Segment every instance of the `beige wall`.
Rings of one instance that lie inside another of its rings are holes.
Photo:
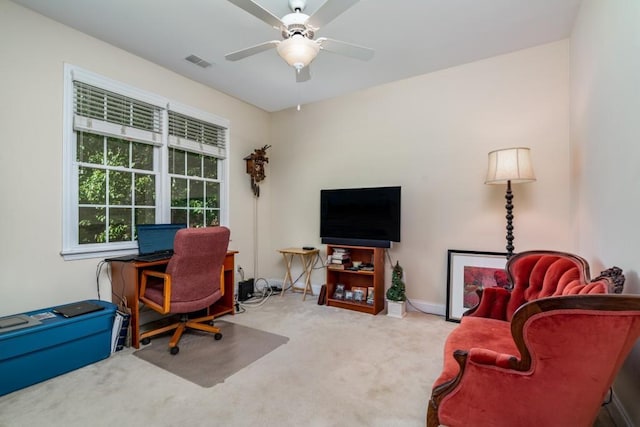
[[[99,260],[64,261],[60,255],[62,236],[62,132],[63,64],[70,63],[101,75],[212,113],[231,120],[231,206],[232,248],[240,250],[237,261],[250,271],[253,263],[252,211],[245,208],[253,202],[242,158],[264,143],[269,134],[269,116],[266,112],[194,82],[158,66],[50,20],[5,0],[0,0],[0,88],[1,98],[0,123],[3,151],[0,170],[0,198],[2,205],[0,228],[3,243],[0,250],[0,316],[87,298],[96,298],[96,267]],[[110,285],[104,277],[101,281],[101,297],[110,300]]]
[[[293,110],[269,114],[6,1],[0,0],[0,124],[4,153],[0,161],[0,237],[0,316],[95,296],[95,270],[99,260],[65,261],[61,259],[62,71],[66,62],[231,120],[231,208],[232,248],[240,250],[237,260],[249,277],[282,278],[284,265],[276,250],[285,246],[319,245],[319,190],[325,188],[390,185],[403,186],[402,242],[391,248],[390,256],[404,265],[409,297],[418,307],[443,313],[446,295],[446,249],[504,251],[504,187],[483,185],[488,150],[512,146],[531,146],[538,182],[514,187],[516,250],[540,248],[576,251],[588,258],[595,272],[615,264],[626,270],[628,292],[639,293],[638,262],[634,244],[640,237],[633,225],[639,216],[638,175],[640,112],[639,2],[584,0],[571,40],[571,56],[568,41],[557,42],[397,82]],[[640,350],[636,349],[616,383],[616,394],[632,422],[640,425],[640,411],[635,404],[640,393]],[[252,197],[242,159],[255,148],[268,143],[273,145],[260,200]],[[108,299],[111,291],[104,276],[101,285],[102,298]],[[320,268],[312,276],[316,285],[325,282]]]
[[[241,251],[237,259],[248,277],[282,278],[284,266],[277,248],[309,244],[319,247],[319,190],[325,188],[388,185],[403,186],[402,242],[394,246],[389,255],[404,265],[410,299],[421,308],[443,314],[446,297],[446,249],[504,251],[504,186],[484,186],[487,152],[498,147],[531,146],[538,182],[515,186],[516,250],[545,248],[572,250],[569,228],[569,162],[568,41],[533,48],[381,86],[347,96],[271,115],[4,0],[0,2],[2,92],[4,144],[13,146],[13,156],[3,156],[2,200],[6,205],[0,231],[10,244],[3,246],[0,262],[0,315],[95,296],[95,269],[99,260],[63,261],[61,257],[62,71],[65,62],[227,118],[231,121],[231,207],[232,247]],[[252,198],[242,158],[265,143],[273,144],[260,200]],[[313,273],[314,284],[324,283],[324,272],[320,268]],[[101,280],[102,298],[109,298],[108,281]],[[40,124],[33,126],[33,105],[38,105]]]
[[[271,161],[272,211],[271,238],[274,248],[307,244],[319,247],[319,191],[324,188],[393,185],[402,185],[402,242],[391,248],[390,255],[404,266],[409,299],[424,309],[445,313],[447,249],[490,251],[505,251],[505,186],[484,185],[488,152],[493,149],[517,146],[531,146],[537,183],[514,185],[516,250],[544,248],[562,250],[572,250],[569,228],[569,109],[568,41],[561,41],[381,86],[339,98],[273,114],[272,127],[273,148]],[[282,269],[282,263],[272,254],[272,262],[264,261],[264,274],[275,274]],[[313,274],[313,283],[324,283],[324,272],[320,269]],[[390,281],[390,268],[387,268],[387,285]]]
[[[574,207],[579,239],[578,251],[588,259],[593,267],[617,265],[623,269],[626,277],[625,292],[640,294],[638,247],[640,231],[635,225],[640,215],[640,176],[638,164],[640,157],[640,37],[640,2],[620,0],[614,1],[584,0],[571,37],[571,101],[572,149],[574,161],[573,174],[577,192]],[[626,361],[614,385],[616,395],[628,418],[616,425],[640,425],[640,343]]]

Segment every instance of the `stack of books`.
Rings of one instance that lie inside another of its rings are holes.
[[[340,248],[334,248],[332,253],[329,257],[329,268],[336,269],[344,269],[350,267],[351,265],[350,251],[348,249]]]

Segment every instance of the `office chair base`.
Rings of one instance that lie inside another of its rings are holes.
[[[151,337],[173,330],[175,331],[169,342],[169,350],[172,355],[178,354],[179,350],[178,344],[182,335],[187,328],[195,329],[206,332],[213,333],[215,341],[222,339],[221,329],[212,325],[214,317],[210,315],[193,319],[189,319],[184,316],[179,322],[154,330],[148,331],[142,334],[141,335],[141,343],[145,345],[150,342]]]

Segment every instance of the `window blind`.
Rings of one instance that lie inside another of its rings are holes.
[[[122,95],[115,93],[78,81],[74,81],[74,129],[109,136],[114,136],[135,141],[157,145],[162,145],[162,108]]]
[[[190,117],[173,111],[168,111],[168,124],[169,146],[185,150],[214,156],[220,158],[226,158],[227,128]]]

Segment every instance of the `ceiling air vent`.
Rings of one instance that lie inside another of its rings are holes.
[[[206,68],[211,66],[212,64],[197,56],[192,54],[185,58],[188,61],[203,68]]]

